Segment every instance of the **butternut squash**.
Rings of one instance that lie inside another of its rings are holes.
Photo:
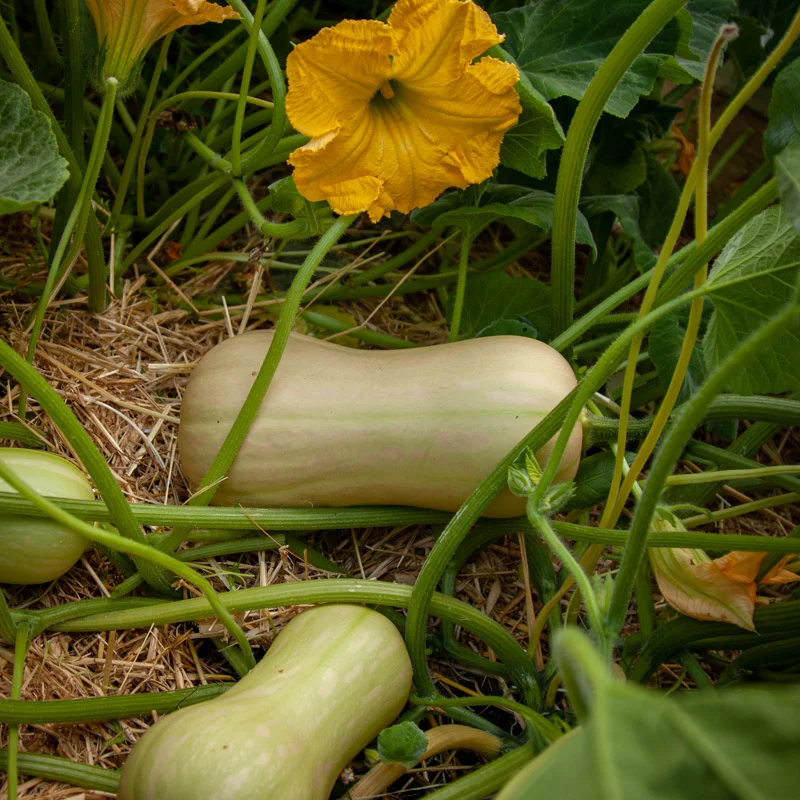
[[[353,605],[318,606],[295,617],[277,637],[262,661],[231,689],[216,699],[180,710],[158,721],[136,744],[123,769],[117,800],[300,800],[327,800],[339,773],[403,708],[411,687],[412,667],[401,636],[391,622],[376,611]]]
[[[546,344],[525,337],[496,336],[410,350],[377,351],[355,350],[293,333],[257,417],[225,481],[217,488],[216,504],[263,507],[320,507],[366,505],[408,505],[454,512],[497,463],[528,432],[575,386],[576,380],[567,360]],[[205,355],[194,370],[183,397],[178,445],[183,472],[195,487],[211,463],[243,403],[272,340],[272,331],[257,331],[224,341]],[[574,477],[581,456],[582,432],[579,424],[574,430],[558,471],[558,481]],[[487,508],[486,516],[507,517],[524,515],[526,501],[505,491]],[[536,454],[542,465],[551,451],[554,439]]]
[[[88,541],[55,521],[31,516],[2,513],[0,517],[0,583],[27,585],[47,582],[57,579],[71,568],[87,547]],[[82,500],[94,500],[94,494],[90,483],[80,470],[63,458],[47,452],[17,448],[0,448],[0,459],[40,494],[52,497]],[[0,492],[13,492],[12,488],[0,479]]]

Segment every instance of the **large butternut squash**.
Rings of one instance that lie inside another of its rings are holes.
[[[380,351],[356,350],[293,334],[257,417],[225,481],[217,489],[216,504],[264,507],[311,507],[369,505],[407,505],[454,512],[497,463],[525,435],[576,385],[574,374],[564,358],[546,344],[524,337],[496,336],[410,350]],[[178,445],[184,474],[195,487],[213,460],[244,401],[272,340],[272,331],[258,331],[227,340],[207,353],[195,368],[183,397]],[[558,481],[575,475],[581,454],[582,431],[576,425],[558,472]],[[525,514],[525,500],[505,491],[487,508],[486,516],[507,517]],[[536,454],[543,464],[552,449],[552,441]]]
[[[412,667],[401,636],[391,622],[376,611],[353,605],[327,605],[308,610],[291,621],[279,635],[262,661],[234,687],[214,700],[180,710],[160,720],[138,741],[124,767],[117,800],[327,800],[340,771],[403,709],[411,687]]]

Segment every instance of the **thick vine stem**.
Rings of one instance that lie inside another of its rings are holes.
[[[28,625],[24,623],[18,626],[15,639],[14,660],[11,689],[11,700],[17,702],[20,698],[25,661],[30,643],[30,631]],[[13,723],[9,726],[8,739],[7,788],[7,800],[17,800],[18,764],[19,726]]]
[[[213,610],[243,650],[249,668],[255,667],[255,659],[246,636],[227,609],[220,601],[210,582],[186,564],[148,545],[125,539],[115,532],[111,533],[88,524],[71,516],[40,495],[25,482],[9,467],[0,460],[0,478],[36,505],[51,518],[88,540],[156,564],[171,571],[200,590]]]
[[[280,64],[269,40],[262,30],[255,30],[253,15],[242,0],[227,0],[228,4],[240,14],[242,24],[251,36],[257,36],[257,50],[263,61],[272,86],[273,103],[274,103],[273,117],[268,134],[255,150],[242,159],[241,174],[249,174],[260,168],[264,160],[273,153],[283,133],[287,122],[285,98],[286,94],[286,85]]]
[[[428,747],[420,758],[421,761],[448,750],[464,749],[473,751],[489,759],[495,758],[501,753],[503,746],[502,740],[492,734],[463,725],[446,724],[431,729],[426,732]],[[374,767],[356,783],[346,796],[352,800],[365,800],[383,795],[391,784],[402,777],[408,771],[402,763],[380,763]]]
[[[576,111],[569,128],[562,155],[556,186],[553,224],[551,281],[552,289],[552,326],[555,335],[561,334],[572,322],[574,298],[575,234],[580,189],[590,142],[601,115],[616,86],[635,60],[656,35],[685,4],[688,0],[653,0],[619,40],[590,83]]]
[[[615,637],[622,628],[634,583],[647,543],[649,529],[665,482],[708,405],[726,386],[736,371],[754,357],[776,336],[797,325],[799,317],[797,292],[788,305],[736,347],[728,356],[709,376],[697,393],[684,405],[682,413],[667,432],[657,452],[649,473],[649,479],[634,514],[629,540],[625,548],[607,616],[608,630]]]

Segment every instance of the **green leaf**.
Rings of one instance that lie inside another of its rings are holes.
[[[800,106],[797,99],[800,95],[800,59],[797,59],[779,73],[774,83],[769,110],[769,122],[765,136],[764,143],[766,155],[776,155],[792,144],[800,141]]]
[[[784,306],[795,290],[800,262],[800,240],[787,212],[778,206],[767,209],[745,225],[723,250],[710,273],[708,284],[715,310],[708,327],[703,347],[706,364],[709,369],[716,367],[736,345],[764,323],[778,309]],[[796,328],[785,332],[758,358],[742,369],[729,388],[740,394],[775,393],[800,389],[800,337]]]
[[[630,237],[633,245],[634,260],[640,271],[644,272],[654,266],[656,259],[652,249],[645,240],[639,225],[640,207],[640,199],[632,195],[607,195],[605,196],[592,196],[583,198],[580,205],[581,209],[588,218],[592,218],[602,213],[610,212],[615,215],[620,226],[625,234]]]
[[[423,226],[431,225],[436,228],[455,227],[462,229],[469,236],[475,236],[482,228],[499,219],[516,219],[547,232],[552,231],[554,196],[550,193],[519,186],[487,184],[476,198],[477,193],[470,190],[445,194],[429,205],[412,213],[410,221]],[[595,244],[588,223],[583,215],[579,213],[576,230],[576,243],[589,245],[595,251]]]
[[[497,320],[475,334],[475,338],[480,338],[492,336],[510,335],[519,336],[535,339],[539,338],[537,329],[531,322],[524,317],[521,316],[514,319],[503,319]]]
[[[657,800],[701,797],[705,800],[769,800],[796,796],[800,770],[800,688],[767,686],[710,691],[693,691],[670,696],[629,683],[609,682],[598,687],[591,720],[562,738],[532,762],[499,793],[497,800],[529,800],[533,798],[595,798],[599,800]]]
[[[636,192],[639,198],[639,227],[644,241],[650,248],[660,248],[664,241],[679,200],[680,190],[676,182],[665,167],[655,156],[647,152],[647,180],[637,188]]]
[[[503,272],[492,272],[485,274],[470,275],[467,281],[461,323],[461,330],[464,338],[472,338],[478,335],[486,335],[486,330],[499,321],[523,318],[538,330],[543,339],[549,338],[551,329],[550,306],[550,287],[532,278],[512,277]]]
[[[649,337],[649,353],[661,383],[665,389],[669,384],[677,364],[688,321],[689,307],[685,306],[660,318],[652,327]],[[692,353],[688,369],[677,400],[679,404],[688,400],[702,384],[706,376],[706,368],[701,351],[696,347]]]
[[[568,510],[577,509],[587,509],[605,501],[610,488],[615,466],[616,456],[611,451],[603,451],[581,459],[580,465],[574,480],[576,486],[576,490],[567,507]],[[632,452],[626,452],[626,460],[628,464],[632,463],[636,454]]]
[[[502,164],[537,179],[546,177],[546,154],[548,150],[560,148],[563,144],[565,136],[552,108],[534,88],[530,86],[530,90],[521,96],[523,111],[516,125],[507,132],[503,141],[500,157]]]
[[[603,61],[626,30],[648,5],[648,0],[540,0],[535,4],[496,14],[492,17],[500,32],[507,36],[504,46],[539,93],[547,100],[565,96],[580,100]],[[626,117],[640,97],[651,92],[662,65],[677,45],[678,35],[677,24],[660,35],[648,53],[639,56],[620,82],[605,107],[606,112],[619,117]]]
[[[782,151],[775,159],[775,166],[782,204],[785,213],[795,227],[796,232],[800,235],[800,142],[796,142]]]
[[[413,722],[407,721],[392,726],[383,730],[379,735],[377,741],[377,747],[380,758],[385,763],[402,763],[408,770],[417,764],[428,747],[428,740],[426,734]]]
[[[0,215],[9,214],[32,209],[36,206],[53,198],[69,178],[66,161],[60,156],[55,136],[45,115],[33,109],[30,98],[19,86],[0,80]]]

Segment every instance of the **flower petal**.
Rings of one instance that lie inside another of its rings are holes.
[[[310,39],[297,46],[287,57],[287,71],[289,89],[286,100],[288,117],[295,129],[308,136],[321,136],[339,126],[346,117],[367,106],[374,95],[389,78],[391,73],[391,55],[397,46],[390,27],[384,23],[368,20],[356,21],[346,20],[333,27],[324,29]]]
[[[222,22],[228,19],[239,19],[239,14],[229,6],[223,6],[204,0],[170,0],[171,4],[178,13],[186,19],[176,21],[171,30],[187,25],[202,24],[208,22]],[[154,7],[160,4],[150,0],[149,5]]]
[[[492,58],[484,58],[478,63],[469,65],[459,80],[442,90],[437,87],[412,88],[403,83],[397,89],[398,97],[411,109],[418,124],[428,138],[447,150],[449,162],[458,168],[466,183],[478,183],[488,178],[499,163],[501,146],[504,133],[515,124],[522,110],[515,87],[519,74],[515,65]]]
[[[694,563],[691,550],[678,548],[652,548],[647,551],[660,590],[668,604],[681,613],[696,619],[729,622],[750,631],[755,630],[753,620],[756,590],[755,583],[730,579],[715,562]]]
[[[388,22],[397,35],[399,50],[393,64],[394,76],[410,86],[423,85],[427,86],[438,85],[443,87],[457,79],[469,63],[492,46],[503,40],[487,13],[473,2],[458,0],[398,0],[391,13]]]
[[[336,133],[317,138],[292,153],[289,160],[295,167],[294,179],[299,191],[310,200],[327,199],[337,213],[355,213],[367,210],[375,222],[395,208],[405,213],[430,202],[449,186],[467,186],[459,170],[447,158],[447,151],[430,141],[412,117],[404,118],[402,105],[386,100],[380,110],[369,109]]]

